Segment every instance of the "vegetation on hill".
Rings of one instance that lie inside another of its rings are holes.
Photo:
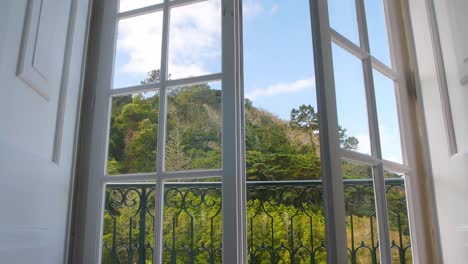
[[[246,155],[247,175],[249,180],[295,180],[318,179],[320,175],[320,160],[318,115],[311,105],[301,105],[296,109],[291,109],[291,121],[281,119],[267,111],[256,107],[247,99],[245,104],[246,122]],[[221,127],[222,123],[221,100],[221,90],[212,89],[207,83],[193,86],[169,89],[167,100],[168,109],[167,124],[168,125],[165,158],[165,169],[171,171],[198,169],[214,169],[221,168]],[[109,148],[108,174],[116,174],[150,172],[155,171],[159,109],[159,95],[153,91],[145,94],[127,95],[113,98]],[[356,138],[348,136],[345,129],[340,129],[340,139],[343,146],[350,149],[357,149],[358,142]]]
[[[299,105],[291,110],[290,120],[284,120],[266,110],[256,107],[250,100],[245,99],[245,123],[246,169],[248,181],[305,180],[321,179],[321,171],[318,114],[312,105]],[[222,121],[221,91],[207,84],[170,88],[167,95],[167,126],[165,148],[165,170],[172,171],[221,168],[221,143]],[[117,174],[155,172],[156,168],[159,120],[159,95],[156,91],[146,93],[114,97],[112,101],[107,174]],[[221,247],[221,234],[220,195],[216,192],[203,195],[188,188],[166,193],[164,215],[164,242],[169,247],[179,248],[194,244],[194,248],[209,247]],[[290,224],[288,219],[295,214],[294,236],[306,245],[320,245],[325,239],[324,217],[321,203],[312,208],[306,204],[283,203],[277,204],[261,201],[260,196],[250,196],[247,211],[250,238],[255,237],[255,247],[261,247],[262,241],[268,243],[272,238],[278,247],[280,243],[288,244]],[[144,235],[146,243],[153,244],[154,193],[149,197],[146,205],[148,209],[144,222],[139,213],[140,193],[143,189],[135,188],[122,193],[107,191],[106,210],[104,224],[104,241],[109,249],[113,243],[134,243]],[[354,212],[356,234],[361,234],[362,240],[370,244],[367,224],[376,210],[372,202],[356,208]],[[370,167],[349,163],[343,163],[343,178],[369,178],[372,173]],[[357,150],[359,142],[356,138],[347,134],[346,128],[339,128],[340,143],[343,148]],[[160,72],[152,70],[142,84],[158,81]],[[199,207],[183,208],[181,202],[184,198],[188,205],[198,204],[199,199],[207,200]],[[398,200],[405,196],[403,191],[392,192],[390,199]],[[113,257],[110,250],[104,250],[104,263],[110,263]],[[308,263],[308,254],[299,254],[296,263]],[[268,259],[258,255],[255,263],[269,263]],[[200,263],[206,263],[205,255],[196,255],[195,259]],[[373,193],[372,187],[363,190],[372,201]],[[128,255],[116,256],[120,263],[128,259]],[[288,255],[281,253],[277,260],[287,261]],[[170,256],[165,252],[164,263],[170,263]],[[398,209],[398,213],[405,215],[405,205]],[[355,195],[356,191],[345,191],[348,197]],[[325,262],[323,254],[317,263]],[[151,257],[148,253],[146,259],[149,264]],[[178,261],[187,263],[182,256]],[[131,262],[136,261],[136,252]],[[404,238],[409,241],[407,231]],[[308,211],[301,211],[305,205]],[[403,224],[407,226],[406,215]],[[139,230],[142,225],[146,230]],[[293,197],[298,194],[287,194]]]

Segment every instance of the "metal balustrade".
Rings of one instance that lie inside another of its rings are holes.
[[[248,181],[247,186],[247,211],[249,263],[326,263],[325,230],[325,221],[323,213],[322,186],[320,180],[306,181]],[[221,182],[171,182],[164,185],[163,254],[163,263],[221,263],[221,235],[222,230],[221,199]],[[151,263],[153,255],[154,203],[155,187],[151,184],[120,184],[107,186],[105,208],[103,243],[103,263]],[[348,247],[350,263],[378,263],[379,249],[372,180],[368,179],[344,179],[348,237]],[[392,243],[392,263],[411,264],[411,248],[404,185],[403,179],[386,179],[389,221]]]

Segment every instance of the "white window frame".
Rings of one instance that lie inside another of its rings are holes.
[[[223,264],[247,263],[246,218],[244,128],[242,36],[242,0],[222,0],[222,72],[197,77],[174,80],[167,80],[167,60],[169,25],[169,8],[199,2],[201,0],[166,0],[162,3],[117,14],[118,5],[117,1],[95,1],[91,46],[87,70],[85,95],[88,106],[83,144],[80,163],[81,195],[85,198],[82,235],[78,237],[82,254],[80,263],[98,263],[102,254],[101,249],[105,184],[110,183],[143,182],[156,181],[156,204],[163,204],[163,181],[167,179],[196,178],[222,176]],[[366,164],[373,167],[381,263],[390,263],[390,244],[383,173],[384,169],[406,174],[410,218],[418,217],[413,212],[411,176],[415,172],[411,169],[415,164],[415,154],[409,142],[414,124],[400,113],[410,110],[411,100],[407,97],[409,87],[404,70],[406,62],[401,59],[404,47],[399,36],[402,25],[387,21],[393,68],[389,67],[370,55],[363,0],[356,0],[361,48],[330,28],[328,14],[327,0],[309,0],[314,53],[318,107],[320,118],[322,173],[325,207],[328,263],[348,263],[344,198],[344,189],[341,167],[342,159]],[[223,168],[218,170],[208,170],[169,172],[164,171],[164,146],[166,134],[166,89],[170,87],[222,80],[223,124]],[[147,173],[105,176],[107,157],[111,97],[159,89],[160,100],[158,133],[157,168],[156,173]],[[108,47],[115,47],[117,19],[131,17],[159,10],[163,12],[163,28],[161,62],[161,80],[157,83],[112,89],[112,71],[114,63],[114,50]],[[362,60],[365,84],[371,142],[371,155],[339,149],[338,124],[331,45],[333,41]],[[372,68],[376,69],[396,82],[399,88],[397,95],[401,140],[404,164],[399,164],[382,159],[373,87]],[[162,255],[162,221],[163,207],[159,206],[155,215],[155,228],[154,263],[160,263]],[[397,16],[398,9],[394,1],[384,0],[387,18]],[[417,234],[411,220],[413,259],[418,260]]]
[[[320,25],[313,38],[318,38],[315,51],[316,61],[316,67],[321,64],[325,72],[316,71],[317,93],[322,92],[328,98],[324,99],[317,95],[318,101],[326,102],[328,120],[321,120],[321,130],[327,121],[334,131],[327,131],[337,134],[337,111],[334,82],[333,60],[331,53],[331,42],[336,44],[358,58],[363,62],[363,69],[371,146],[371,156],[349,150],[339,149],[339,154],[330,151],[333,164],[330,170],[335,169],[336,173],[329,176],[323,172],[324,187],[328,192],[326,178],[332,176],[336,186],[335,194],[342,195],[337,193],[342,187],[341,159],[371,166],[373,170],[374,190],[379,242],[380,259],[381,263],[391,263],[391,249],[384,176],[384,170],[405,174],[406,193],[408,202],[408,212],[410,223],[412,252],[415,263],[420,263],[422,249],[416,241],[424,238],[421,234],[419,228],[413,223],[421,221],[415,211],[415,203],[417,188],[411,183],[417,173],[422,170],[411,169],[417,166],[417,154],[411,139],[414,134],[412,130],[416,128],[410,115],[402,115],[414,109],[414,98],[409,98],[415,88],[411,86],[409,79],[413,76],[408,76],[408,61],[403,59],[406,48],[404,40],[405,30],[403,23],[397,19],[402,18],[401,9],[397,1],[383,0],[387,30],[392,66],[388,66],[381,62],[370,53],[369,39],[367,30],[364,0],[355,0],[360,46],[355,44],[331,28],[329,22],[327,0],[317,0],[315,7],[314,0],[310,0],[310,5],[315,8],[316,13],[311,12],[313,21]],[[400,135],[403,159],[403,164],[397,163],[383,159],[380,141],[376,104],[373,82],[373,68],[394,81],[395,85]],[[328,258],[328,263],[347,263],[347,253],[342,252],[346,247],[346,230],[340,229],[336,241],[340,241],[341,250],[337,248],[336,259]],[[330,217],[339,217],[341,222],[344,214],[342,210],[336,214],[325,219],[330,223]],[[327,238],[331,232],[327,222]],[[331,142],[335,146],[340,143],[335,140]],[[329,213],[336,212],[327,207]],[[321,163],[325,165],[323,157]],[[333,199],[339,199],[335,195]],[[321,134],[326,134],[324,130]],[[321,142],[322,146],[326,142]],[[328,251],[330,247],[328,242]],[[324,167],[324,171],[328,168]]]

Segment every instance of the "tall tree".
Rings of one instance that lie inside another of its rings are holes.
[[[340,144],[343,149],[352,150],[354,151],[358,149],[359,140],[356,137],[347,135],[347,129],[340,126],[339,127],[339,134]]]
[[[312,149],[313,153],[318,154],[317,152],[315,135],[318,134],[319,127],[318,118],[318,113],[316,113],[314,107],[308,105],[302,104],[298,109],[292,108],[290,116],[290,124],[292,128],[300,129],[307,133]]]

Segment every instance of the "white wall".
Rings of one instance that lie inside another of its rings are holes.
[[[464,85],[460,82],[461,77],[457,66],[458,60],[456,49],[458,42],[465,41],[461,38],[468,38],[468,25],[461,31],[454,30],[451,20],[455,15],[449,12],[449,6],[463,0],[434,0],[436,20],[430,20],[431,0],[414,0],[409,2],[418,63],[422,100],[429,144],[429,149],[433,176],[438,219],[440,230],[441,245],[444,263],[468,263],[468,106],[468,84]],[[451,153],[449,147],[450,143],[448,131],[452,128],[447,127],[446,116],[443,112],[444,106],[450,106],[453,122],[454,140],[457,144],[457,151]],[[446,69],[438,72],[437,63],[437,46],[434,42],[434,34],[431,34],[431,21],[438,24],[432,24],[439,34],[442,54],[441,61]],[[460,7],[468,7],[466,4],[461,4],[453,10],[460,15],[466,16],[468,10]],[[449,98],[445,101],[440,89],[447,89]],[[444,73],[446,78],[444,82]],[[464,48],[468,49],[468,45]]]

